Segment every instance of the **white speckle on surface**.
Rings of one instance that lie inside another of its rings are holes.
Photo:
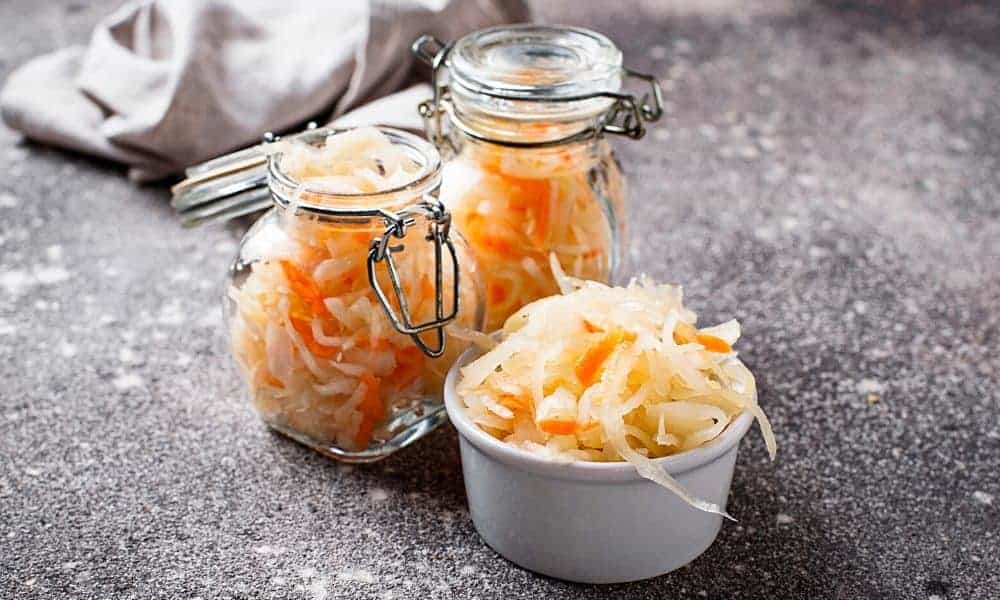
[[[170,326],[175,326],[183,324],[185,321],[185,316],[178,304],[174,303],[170,303],[162,306],[158,316],[157,317],[157,322],[163,325]]]
[[[763,227],[758,227],[754,230],[754,234],[758,239],[766,241],[771,241],[776,238],[776,234],[774,230],[766,226],[761,226]]]
[[[36,282],[27,272],[17,269],[0,272],[0,288],[3,288],[9,294],[13,296],[18,296],[32,286]]]
[[[785,231],[791,231],[795,229],[798,225],[798,220],[794,217],[783,217],[780,221],[781,228]]]
[[[234,241],[230,240],[221,240],[214,245],[214,250],[220,254],[231,255],[235,254],[237,249],[237,245]]]
[[[25,474],[30,475],[28,476],[36,477],[41,475],[43,471],[41,469],[34,467],[26,467],[25,470]]]
[[[10,194],[6,193],[2,193],[0,196],[0,208],[17,208],[20,204],[20,200],[16,197]]]
[[[941,596],[934,594],[932,594],[928,596],[928,600],[944,600]]]
[[[13,335],[16,331],[15,326],[9,323],[4,319],[0,318],[0,336]]]
[[[667,57],[667,50],[664,46],[660,45],[653,45],[648,52],[649,57],[655,60],[661,60]]]
[[[384,489],[376,487],[377,488],[372,488],[369,492],[370,499],[374,502],[381,502],[387,500],[390,494]]]
[[[35,268],[34,275],[38,282],[44,285],[54,285],[65,281],[69,279],[71,275],[69,271],[64,268],[56,266],[44,266]]]
[[[691,42],[684,38],[678,38],[674,40],[673,45],[674,50],[679,54],[689,54],[693,51],[693,46]]]
[[[77,347],[73,344],[67,341],[62,341],[59,345],[58,350],[61,356],[65,358],[71,358],[77,354]]]
[[[668,141],[671,136],[669,130],[661,127],[662,128],[655,128],[653,131],[653,136],[656,140],[661,141]]]
[[[808,251],[810,258],[816,259],[820,259],[826,257],[830,255],[830,251],[825,248],[818,246],[811,246]]]
[[[794,522],[794,518],[788,514],[782,513],[778,513],[776,519],[776,523],[779,525],[785,525],[790,524]]]
[[[776,150],[777,146],[777,141],[773,138],[767,137],[763,137],[758,140],[758,144],[761,150],[765,152],[772,152]]]
[[[994,500],[994,496],[986,492],[980,491],[975,491],[972,495],[973,499],[978,502],[985,505],[992,505]]]
[[[312,567],[305,567],[299,571],[299,576],[306,579],[314,577],[317,575],[316,569]]]
[[[288,550],[285,547],[266,545],[267,544],[259,546],[253,548],[254,553],[261,555],[268,556],[277,556],[284,553]]]
[[[49,261],[56,262],[61,260],[63,256],[63,251],[62,246],[58,245],[51,245],[46,248],[46,256]]]
[[[310,595],[313,600],[325,600],[328,596],[328,589],[327,591],[328,579],[325,577],[319,577],[310,582],[308,589]]]
[[[190,365],[193,360],[191,356],[187,354],[181,353],[176,357],[175,364],[180,367],[185,367]]]
[[[119,351],[119,360],[126,365],[131,365],[140,364],[142,361],[140,356],[136,352],[129,348],[125,347]]]
[[[349,569],[338,574],[338,578],[342,581],[354,582],[372,584],[376,582],[374,575],[368,571],[361,569]]]
[[[62,570],[72,570],[76,568],[79,564],[79,563],[75,561],[70,561],[72,562],[67,562],[62,564],[61,566]]]
[[[740,147],[738,151],[739,156],[745,160],[755,160],[760,157],[760,152],[755,146],[751,145],[745,145]]]
[[[718,138],[718,134],[717,129],[713,126],[709,124],[703,124],[698,127],[698,131],[700,135],[708,140],[714,140]]]
[[[470,576],[476,574],[476,568],[470,565],[464,565],[460,570],[460,574],[464,576]]]
[[[142,378],[138,375],[133,373],[126,373],[114,379],[112,383],[116,389],[123,391],[143,386],[144,382]]]
[[[867,304],[863,301],[858,300],[854,302],[853,308],[856,313],[861,315],[866,314],[867,310]]]
[[[804,173],[796,176],[795,180],[797,184],[805,188],[814,188],[818,185],[819,181],[817,177],[813,175]]]
[[[199,317],[195,323],[195,328],[214,328],[221,325],[222,321],[221,311],[215,307],[214,309],[206,311]]]
[[[865,394],[876,394],[884,391],[884,385],[879,381],[869,378],[864,378],[858,382],[856,389],[857,393],[864,395]]]
[[[286,578],[279,576],[277,576],[271,579],[271,583],[276,586],[284,586],[288,583],[287,582]]]
[[[956,136],[948,140],[948,148],[959,153],[965,153],[972,149],[972,144],[967,140],[961,137]]]

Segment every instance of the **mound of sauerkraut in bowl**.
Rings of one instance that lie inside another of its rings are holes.
[[[554,258],[549,262],[563,293],[528,304],[508,319],[492,348],[460,370],[456,388],[470,420],[487,433],[512,446],[552,461],[629,461],[641,475],[674,492],[698,509],[725,515],[719,506],[692,496],[653,460],[700,447],[718,437],[744,411],[756,417],[772,460],[777,446],[767,417],[758,405],[754,378],[732,349],[742,330],[735,319],[712,327],[696,328],[696,314],[683,305],[681,288],[640,278],[621,288],[565,277]]]

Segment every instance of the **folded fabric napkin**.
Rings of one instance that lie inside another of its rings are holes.
[[[414,124],[420,89],[390,96],[414,81],[410,43],[425,32],[447,40],[489,25],[528,20],[529,14],[523,0],[290,0],[154,0],[129,2],[97,26],[88,47],[71,47],[30,61],[12,73],[0,95],[0,115],[9,126],[36,140],[129,164],[131,178],[141,181],[157,179],[199,162],[259,141],[266,131],[282,132],[310,120],[336,118],[374,99],[382,99],[348,118],[352,124],[377,122],[400,125]]]

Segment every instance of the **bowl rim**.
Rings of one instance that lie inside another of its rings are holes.
[[[444,386],[444,402],[449,419],[464,440],[468,441],[482,452],[510,466],[545,476],[576,481],[585,481],[599,483],[648,481],[639,474],[631,463],[625,461],[617,462],[595,462],[591,461],[559,462],[540,457],[525,450],[511,446],[497,439],[480,428],[467,415],[456,388],[458,373],[461,368],[484,353],[474,345],[462,353],[449,369]],[[752,425],[754,418],[748,411],[744,410],[736,416],[718,437],[703,445],[671,456],[653,459],[654,463],[672,475],[676,475],[697,469],[715,460],[737,446]]]

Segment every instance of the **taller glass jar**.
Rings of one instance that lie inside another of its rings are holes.
[[[379,459],[417,439],[445,420],[441,395],[444,377],[451,363],[467,344],[468,334],[456,339],[451,329],[479,330],[483,315],[474,260],[463,241],[450,226],[450,216],[436,198],[441,178],[439,156],[433,146],[413,135],[390,129],[365,128],[347,131],[322,129],[304,133],[267,151],[267,183],[275,205],[246,233],[233,266],[226,306],[233,352],[248,384],[253,406],[269,426],[329,456],[356,463]]]
[[[623,271],[627,238],[628,207],[625,177],[604,134],[610,132],[638,139],[644,132],[644,124],[661,116],[660,90],[653,78],[623,69],[621,52],[607,37],[589,30],[567,27],[517,25],[480,30],[447,45],[425,35],[414,43],[414,53],[433,66],[435,98],[421,105],[428,133],[446,159],[441,197],[472,246],[484,277],[487,308],[486,330],[499,329],[508,316],[530,301],[559,292],[552,269],[583,279],[611,282]],[[624,79],[635,76],[649,83],[652,92],[641,100],[620,92]]]

